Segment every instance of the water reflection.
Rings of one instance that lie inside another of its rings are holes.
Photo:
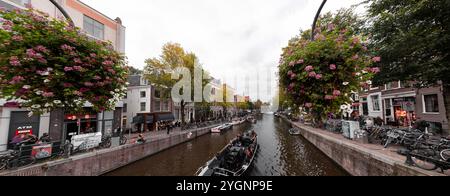
[[[288,132],[290,125],[270,115],[263,115],[256,125],[246,124],[235,127],[231,130],[222,134],[209,134],[187,143],[172,148],[151,157],[142,160],[107,174],[113,176],[191,176],[196,172],[199,167],[203,165],[240,133],[250,129],[254,129],[258,133],[259,137],[260,150],[256,159],[255,164],[250,175],[255,176],[340,176],[348,174],[339,167],[315,147],[300,136],[291,136]]]

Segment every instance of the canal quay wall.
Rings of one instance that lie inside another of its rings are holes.
[[[342,136],[323,130],[310,127],[299,123],[295,123],[285,118],[283,119],[287,121],[294,127],[301,129],[301,135],[339,165],[351,175],[356,176],[443,176],[441,173],[426,171],[415,167],[411,167],[405,164],[406,157],[397,154],[388,149],[384,149],[382,146],[371,144],[363,144],[350,140],[346,139]]]
[[[186,142],[191,141],[199,137],[210,133],[210,131],[213,126],[190,131],[186,131],[178,133],[174,133],[169,136],[166,135],[148,139],[145,144],[131,144],[108,149],[100,150],[89,153],[78,155],[65,159],[39,164],[33,165],[29,167],[15,170],[7,171],[0,173],[0,176],[99,176],[153,155],[170,148]]]

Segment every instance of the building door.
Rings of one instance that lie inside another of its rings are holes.
[[[10,124],[9,131],[8,141],[9,141],[17,135],[22,134],[32,134],[38,136],[39,136],[40,117],[35,115],[31,117],[27,117],[29,112],[11,112]]]
[[[364,103],[362,104],[363,108],[363,115],[368,116],[369,114],[369,112],[368,103]]]

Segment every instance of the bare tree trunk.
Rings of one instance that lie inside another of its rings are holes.
[[[446,115],[447,119],[446,127],[444,127],[444,133],[445,135],[449,135],[450,133],[449,127],[450,125],[450,85],[444,85],[443,88],[444,103],[446,111]]]

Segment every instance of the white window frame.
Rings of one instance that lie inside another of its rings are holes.
[[[423,94],[422,96],[422,100],[423,112],[425,114],[433,114],[438,115],[440,114],[439,101],[439,94],[435,93],[431,93],[427,94]],[[426,103],[425,96],[429,96],[430,95],[436,95],[437,97],[438,104],[438,108],[439,112],[427,112],[426,107]]]
[[[373,112],[380,112],[382,111],[381,102],[380,104],[381,98],[382,97],[378,94],[374,95],[371,95],[370,97],[372,104],[371,102]],[[374,97],[379,97],[377,98],[378,106],[378,110],[375,109],[375,103],[374,99],[375,101]]]

